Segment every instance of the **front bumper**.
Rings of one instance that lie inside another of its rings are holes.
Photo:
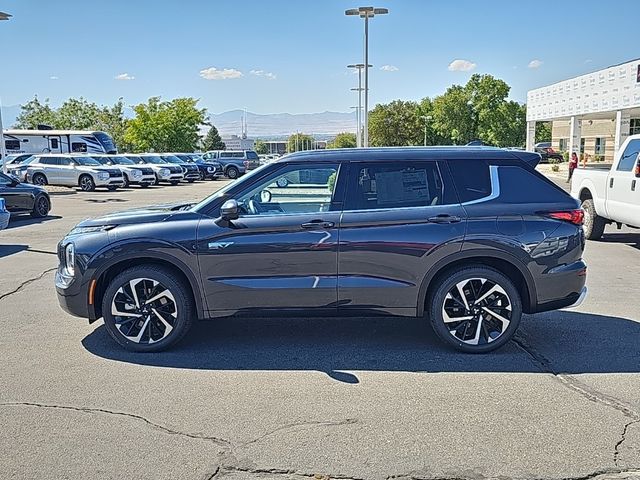
[[[170,173],[170,174],[163,176],[157,175],[157,180],[160,182],[172,182],[179,181],[183,180],[184,176],[183,173]]]
[[[61,308],[66,312],[74,316],[88,319],[91,321],[96,319],[94,306],[88,304],[88,291],[89,287],[88,283],[84,283],[78,279],[65,276],[60,265],[56,271],[55,280],[55,284],[58,301]]]
[[[146,174],[141,177],[131,178],[129,180],[129,184],[137,185],[142,184],[151,184],[155,182],[157,177],[153,174]]]

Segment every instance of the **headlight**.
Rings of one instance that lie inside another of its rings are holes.
[[[167,176],[171,173],[170,172],[169,170],[165,168],[161,168],[158,173],[159,173],[160,176]]]
[[[132,176],[135,177],[140,177],[142,176],[142,172],[139,170],[133,170],[132,172]]]
[[[75,271],[75,250],[73,242],[66,245],[64,252],[64,261],[65,263],[64,268],[68,276],[73,276]]]
[[[99,172],[97,175],[98,179],[102,181],[105,181],[109,179],[109,173],[107,172]]]
[[[85,234],[90,233],[94,233],[107,231],[115,227],[115,225],[102,225],[98,226],[94,226],[76,227],[69,232],[68,236],[75,235]]]

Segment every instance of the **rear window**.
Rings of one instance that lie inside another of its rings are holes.
[[[568,194],[545,178],[533,172],[517,166],[499,166],[498,172],[500,187],[500,201],[504,203],[512,203],[516,204],[529,203],[543,203],[562,202],[568,200]]]
[[[492,192],[489,166],[486,160],[452,160],[448,162],[453,176],[460,200],[463,203],[478,200],[490,196]]]
[[[252,151],[247,151],[246,154],[247,159],[252,159],[252,160],[256,159],[260,159],[259,158],[256,152]]]

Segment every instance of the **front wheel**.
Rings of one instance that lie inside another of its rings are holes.
[[[36,185],[43,186],[47,185],[48,183],[47,179],[45,175],[40,173],[38,173],[34,175],[32,179],[32,183]]]
[[[127,174],[123,174],[123,179],[124,181],[123,188],[129,188],[130,184],[129,178],[128,178]]]
[[[493,268],[481,266],[459,268],[440,277],[435,285],[435,289],[428,299],[427,311],[433,330],[443,342],[461,351],[473,353],[482,353],[497,349],[510,340],[518,327],[522,313],[522,304],[520,295],[512,280]]]
[[[50,210],[51,205],[49,200],[46,196],[41,194],[40,196],[36,198],[33,209],[31,212],[31,216],[35,218],[42,218],[47,216]]]
[[[174,186],[178,185],[181,182],[177,181],[170,181],[170,184]]]
[[[188,332],[193,322],[194,310],[192,297],[186,286],[170,271],[158,266],[142,265],[125,270],[114,278],[108,286],[102,301],[102,311],[106,328],[112,338],[127,350],[138,352],[153,352],[163,350],[176,343]]]
[[[90,175],[83,175],[80,177],[79,184],[82,191],[91,191],[95,190],[95,183],[93,179]]]
[[[584,225],[583,225],[585,237],[590,240],[599,240],[602,236],[604,232],[606,224],[605,219],[597,214],[593,200],[594,199],[588,199],[583,202],[581,206],[585,213],[584,218]]]

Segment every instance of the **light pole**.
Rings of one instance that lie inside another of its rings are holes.
[[[432,116],[428,115],[427,116],[423,116],[419,117],[424,121],[424,146],[427,146],[427,129],[428,123],[432,118]]]
[[[363,122],[364,126],[363,131],[363,146],[368,148],[368,91],[369,93],[368,82],[369,61],[368,56],[368,28],[369,18],[372,18],[376,15],[381,15],[389,13],[388,9],[384,8],[364,7],[360,7],[356,9],[349,9],[344,12],[348,16],[359,16],[364,19],[364,64],[366,67],[364,70],[364,109]]]
[[[5,143],[3,133],[2,115],[1,108],[1,101],[0,104],[0,160],[2,163],[2,169],[3,173],[7,174],[6,158],[6,154]],[[12,15],[4,12],[0,12],[0,21],[8,20]]]
[[[358,73],[358,88],[353,88],[350,90],[358,92],[358,108],[356,117],[357,125],[357,132],[356,136],[357,142],[357,147],[363,147],[362,136],[362,91],[364,90],[362,87],[362,71],[366,64],[351,64],[346,67],[351,68],[357,69]],[[372,67],[372,65],[370,64],[367,66]]]

